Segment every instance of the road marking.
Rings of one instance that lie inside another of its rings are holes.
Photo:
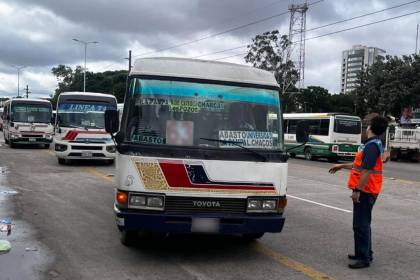
[[[263,243],[258,242],[254,247],[256,251],[270,257],[279,263],[285,266],[294,270],[302,273],[308,277],[312,279],[321,280],[333,280],[336,279],[323,273],[315,269],[304,264],[282,255],[270,249],[262,244]]]
[[[97,170],[96,168],[92,167],[91,167],[84,168],[85,171],[94,175],[110,182],[114,182],[114,179],[106,174],[103,173]]]
[[[298,197],[288,194],[287,197],[293,198],[299,200],[310,203],[321,206],[332,209],[340,211],[347,213],[352,213],[352,211],[329,205],[322,203],[317,202],[310,200]]]

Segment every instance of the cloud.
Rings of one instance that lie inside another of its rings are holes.
[[[51,0],[18,0],[12,1],[0,0],[0,74],[0,96],[16,90],[16,72],[12,65],[27,65],[22,78],[41,94],[48,94],[55,88],[55,79],[50,73],[50,68],[60,63],[73,66],[83,64],[83,46],[71,40],[75,38],[99,41],[98,45],[88,47],[88,66],[90,70],[100,71],[126,68],[127,62],[125,58],[129,49],[133,50],[134,56],[152,52],[191,40],[204,37],[257,20],[287,11],[288,4],[302,1],[246,0],[214,1],[202,0],[126,0],[122,1],[84,0],[61,1]],[[339,78],[341,54],[342,50],[357,44],[381,47],[391,54],[399,55],[413,52],[416,20],[416,15],[392,21],[308,41],[306,45],[306,85],[321,85],[334,92],[339,92]],[[178,48],[150,54],[152,56],[169,56],[192,57],[248,44],[252,37],[265,31],[280,29],[283,34],[288,32],[289,15],[285,14],[266,21]],[[328,23],[403,3],[409,0],[388,1],[384,0],[356,0],[352,1],[340,0],[326,0],[310,7],[307,16],[308,29]],[[307,33],[307,38],[420,9],[420,2],[375,15],[313,31]],[[208,59],[216,59],[243,53],[246,48],[202,57]],[[244,64],[243,56],[236,56],[224,60]]]

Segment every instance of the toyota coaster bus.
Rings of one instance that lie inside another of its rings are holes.
[[[80,160],[101,160],[113,163],[115,156],[115,146],[113,141],[109,134],[104,130],[104,113],[106,109],[117,109],[117,102],[115,97],[111,95],[99,93],[79,92],[66,92],[60,94],[57,101],[55,135],[54,138],[54,146],[59,164],[64,164],[67,160],[71,160],[75,159]]]
[[[287,170],[287,155],[283,150],[283,133],[280,121],[274,126],[269,126],[269,115],[274,114],[281,120],[279,88],[273,74],[262,70],[242,65],[200,60],[169,58],[146,58],[137,60],[129,76],[129,86],[125,98],[123,114],[120,129],[117,110],[106,111],[106,130],[115,134],[117,145],[117,159],[115,203],[114,208],[118,228],[122,234],[121,243],[129,246],[138,232],[157,233],[207,233],[240,234],[249,239],[259,238],[266,232],[281,232],[285,220],[283,213],[286,206]]]
[[[26,99],[20,98],[6,101],[3,108],[3,130],[5,142],[13,148],[18,144],[37,144],[42,145],[46,148],[49,148],[53,138],[52,111],[52,106],[50,101],[41,99]]]
[[[356,154],[361,143],[361,119],[357,116],[353,116],[344,114],[330,113],[296,113],[294,114],[284,114],[284,122],[285,146],[291,150],[290,154],[292,158],[298,155],[303,155],[308,160],[315,158],[326,158],[331,162],[335,162],[339,159],[353,159]],[[309,129],[310,139],[306,144],[300,143],[296,141],[296,128],[299,122],[305,122]]]

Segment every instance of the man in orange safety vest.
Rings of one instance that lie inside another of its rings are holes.
[[[333,174],[341,169],[351,169],[348,181],[348,187],[352,190],[353,210],[353,224],[354,238],[355,254],[348,254],[349,259],[354,260],[354,263],[349,264],[349,268],[358,269],[368,267],[373,259],[371,232],[371,219],[373,206],[382,188],[383,178],[382,172],[383,170],[383,158],[384,150],[379,136],[387,130],[388,122],[386,118],[379,116],[372,118],[366,131],[368,139],[359,149],[352,164],[351,163],[335,165],[328,171]]]

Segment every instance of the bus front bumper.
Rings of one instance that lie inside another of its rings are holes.
[[[183,215],[165,214],[162,212],[144,212],[129,210],[122,210],[114,206],[114,211],[116,216],[116,220],[119,230],[155,232],[172,233],[204,233],[227,234],[261,233],[270,232],[281,232],[285,222],[285,218],[282,214],[268,215],[245,215],[235,216],[203,214],[192,215],[188,214]],[[198,220],[211,220],[217,222],[217,228],[209,231],[205,230],[200,230],[194,229],[193,223]]]

